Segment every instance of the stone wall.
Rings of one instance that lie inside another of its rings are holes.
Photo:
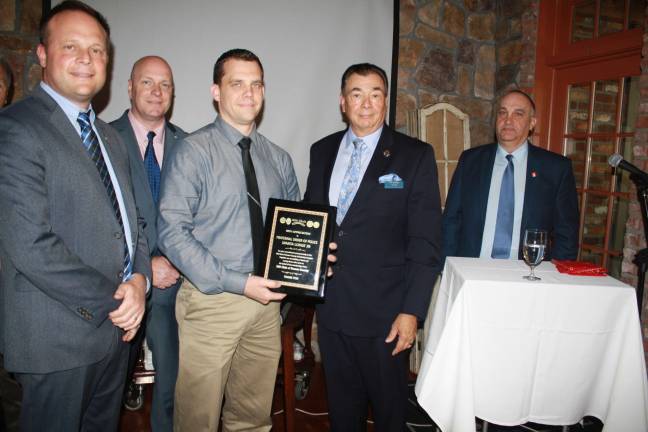
[[[39,81],[41,77],[41,70],[35,54],[35,48],[38,42],[38,27],[42,14],[43,0],[0,0],[0,57],[5,58],[11,67],[14,82],[13,101],[21,99],[24,95],[29,93]]]
[[[531,91],[534,80],[538,0],[400,0],[400,32],[396,128],[403,129],[406,125],[407,112],[439,102],[449,102],[470,115],[471,145],[475,146],[493,141],[493,103],[499,92],[510,87],[520,87]]]

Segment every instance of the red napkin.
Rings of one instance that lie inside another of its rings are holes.
[[[589,262],[585,262],[569,260],[555,260],[554,258],[553,262],[560,273],[564,273],[572,275],[589,276],[607,276],[607,273],[605,269],[595,264]]]

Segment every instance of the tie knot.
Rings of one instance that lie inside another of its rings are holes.
[[[149,131],[147,134],[147,138],[149,142],[152,142],[156,134],[154,131]]]
[[[352,141],[354,148],[358,149],[362,149],[364,144],[364,143],[363,139],[359,138],[357,138]]]
[[[244,151],[249,151],[250,149],[251,143],[251,139],[248,137],[244,137],[238,142],[238,146]]]
[[[81,124],[86,126],[90,125],[90,116],[91,110],[86,111],[88,112],[82,112],[84,111],[79,112],[78,119],[77,119]]]
[[[513,155],[511,154],[507,154],[506,156],[506,160],[507,159],[509,163],[512,162],[513,159]]]

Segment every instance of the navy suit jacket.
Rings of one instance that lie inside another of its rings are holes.
[[[526,229],[534,228],[548,230],[550,244],[544,259],[576,259],[578,247],[579,214],[575,182],[570,160],[560,155],[529,144],[524,201],[520,233],[520,239],[512,239],[521,243]],[[444,256],[478,257],[480,253],[492,173],[498,144],[492,143],[467,150],[462,153],[449,190],[443,218]],[[518,257],[522,259],[522,246]]]
[[[152,256],[160,255],[157,245],[157,223],[158,209],[155,203],[149,186],[147,173],[136,138],[126,110],[121,117],[110,123],[118,132],[125,144],[129,155],[130,170],[133,181],[133,189],[139,214],[145,221],[144,230]],[[187,135],[185,131],[169,122],[166,122],[165,129],[164,155],[168,155],[174,145]],[[169,288],[164,290],[154,289],[151,294],[151,301],[169,303],[178,291]],[[162,170],[165,165],[161,164]]]
[[[384,125],[379,141],[352,203],[341,225],[336,227],[335,240],[338,244],[337,261],[333,277],[328,281],[324,302],[317,307],[319,325],[351,336],[386,337],[394,320],[399,313],[415,314],[421,321],[425,318],[435,280],[440,271],[441,259],[441,219],[437,172],[433,149],[427,144],[394,131]],[[304,201],[329,205],[329,189],[330,179],[344,131],[340,131],[313,144],[310,156],[310,169]],[[387,189],[377,181],[382,175],[395,173],[405,181],[402,189]]]

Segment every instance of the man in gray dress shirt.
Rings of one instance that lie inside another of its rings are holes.
[[[162,178],[158,226],[158,247],[186,278],[179,291],[176,304],[180,346],[180,361],[175,397],[174,430],[191,431],[217,431],[223,394],[226,398],[222,414],[223,431],[238,430],[266,431],[271,429],[270,411],[280,350],[279,321],[279,301],[285,296],[269,289],[279,287],[278,283],[254,275],[253,237],[255,204],[265,213],[269,197],[298,200],[300,194],[291,159],[287,153],[256,131],[255,121],[263,105],[264,95],[263,69],[258,57],[247,50],[235,49],[222,54],[214,66],[214,83],[210,92],[218,104],[219,116],[215,121],[190,135],[172,149],[166,160]],[[250,155],[258,190],[258,200],[248,198],[256,194],[249,192],[249,167],[245,170],[246,155]]]

